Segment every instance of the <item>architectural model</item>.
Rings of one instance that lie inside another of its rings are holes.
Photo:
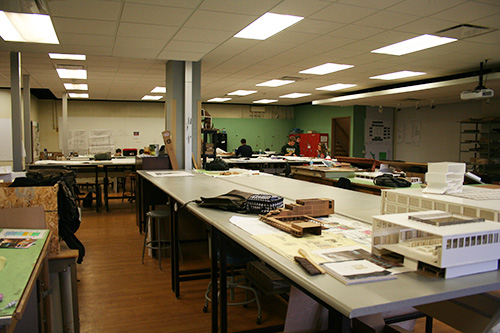
[[[302,237],[304,233],[310,233],[320,235],[323,228],[325,228],[322,222],[314,217],[327,216],[334,213],[334,201],[330,199],[297,199],[295,203],[289,204],[285,204],[285,208],[281,208],[270,212],[265,215],[260,215],[260,220],[293,235],[297,237]]]
[[[466,168],[465,163],[437,162],[439,163],[428,163],[428,171],[425,175],[427,186],[423,191],[424,193],[443,194],[462,192],[462,190]]]
[[[418,264],[418,269],[430,273],[447,278],[451,278],[488,271],[497,270],[500,257],[500,223],[477,218],[465,217],[442,211],[423,211],[417,212],[374,216],[372,235],[372,252],[377,255],[386,255],[394,252],[405,257],[405,264],[412,261]]]

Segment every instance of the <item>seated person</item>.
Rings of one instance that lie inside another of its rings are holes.
[[[116,149],[114,156],[122,156],[122,151],[119,147],[118,149]]]
[[[236,150],[236,156],[248,157],[252,157],[252,153],[253,153],[252,147],[246,144],[246,139],[243,138],[239,141],[241,142],[241,146]]]
[[[292,136],[288,138],[288,143],[284,145],[281,149],[281,153],[285,155],[286,156],[298,156],[301,154],[300,153],[297,148],[296,143],[296,138]]]
[[[320,143],[318,146],[317,153],[317,157],[322,158],[326,158],[329,154],[328,149],[325,143]]]
[[[296,155],[299,156],[300,156],[300,146],[301,138],[300,136],[296,136],[296,144],[295,142],[296,148]]]

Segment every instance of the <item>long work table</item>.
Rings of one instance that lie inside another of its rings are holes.
[[[430,279],[415,273],[399,274],[397,279],[347,286],[328,275],[309,276],[301,267],[253,238],[246,231],[228,222],[235,213],[200,207],[190,201],[204,197],[211,197],[223,194],[235,189],[252,193],[270,193],[283,196],[286,202],[292,202],[301,198],[329,198],[335,200],[335,213],[371,224],[371,216],[380,213],[380,197],[362,193],[281,177],[261,175],[257,176],[217,178],[189,171],[194,176],[184,177],[154,177],[144,171],[138,171],[141,177],[166,193],[171,200],[172,228],[172,290],[180,297],[179,275],[177,223],[178,208],[187,203],[186,209],[206,223],[210,227],[212,240],[211,244],[213,253],[220,252],[220,272],[217,272],[217,256],[212,256],[212,283],[214,295],[220,288],[220,331],[227,331],[225,250],[226,237],[238,243],[290,280],[293,284],[329,309],[331,327],[333,331],[350,332],[350,319],[397,309],[442,301],[500,289],[500,272],[496,271],[450,279]],[[212,316],[212,331],[216,332],[219,328],[218,300],[214,297]],[[217,287],[218,276],[221,283]]]

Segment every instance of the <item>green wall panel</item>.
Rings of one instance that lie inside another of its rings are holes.
[[[245,138],[254,151],[258,151],[260,149],[264,150],[268,148],[272,151],[279,151],[283,145],[287,142],[288,133],[295,127],[295,119],[255,119],[247,118],[243,119],[235,118],[213,118],[214,126],[221,130],[226,128],[228,145],[228,151],[234,151],[240,144],[241,138]]]

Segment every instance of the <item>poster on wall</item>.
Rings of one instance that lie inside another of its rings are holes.
[[[392,112],[384,110],[384,113],[380,113],[378,109],[368,108],[367,111],[367,115],[365,121],[365,153],[364,157],[379,160],[393,159],[393,129]]]
[[[420,146],[421,134],[421,120],[405,120],[398,123],[398,131],[397,144],[406,144],[416,146]]]

